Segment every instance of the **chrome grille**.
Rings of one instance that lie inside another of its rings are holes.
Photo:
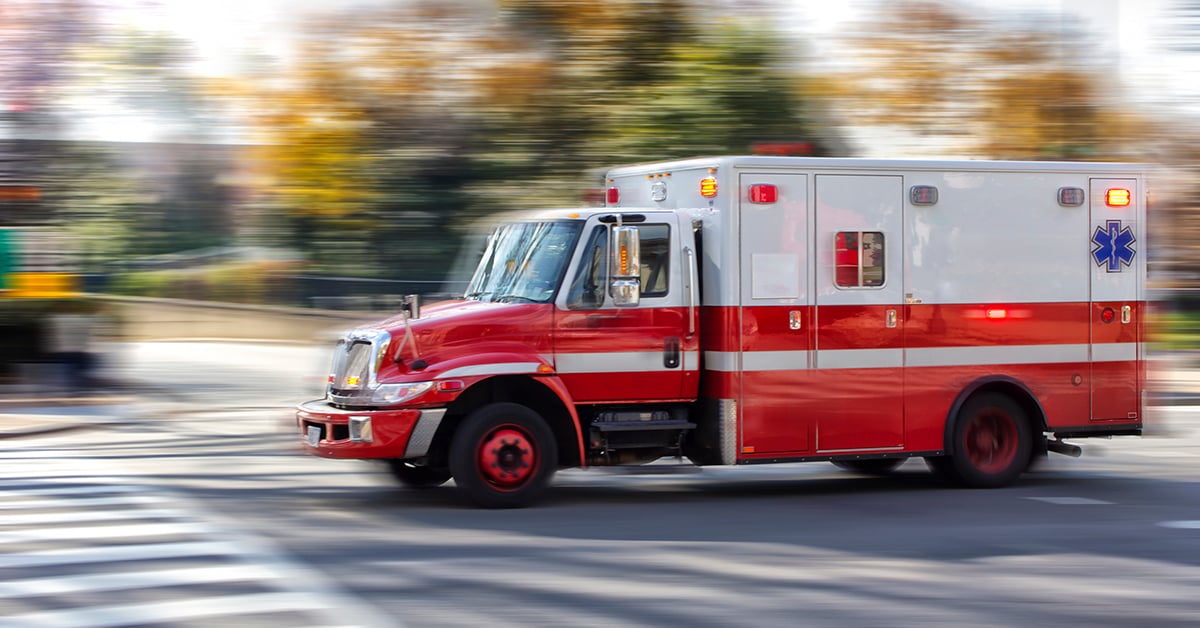
[[[386,351],[390,337],[386,332],[378,330],[353,330],[340,340],[334,349],[329,387],[330,399],[336,403],[353,403],[355,399],[367,395],[370,389],[375,387],[377,356],[378,351]]]
[[[333,385],[334,391],[354,391],[364,389],[370,380],[370,367],[372,362],[373,350],[372,343],[365,341],[354,341],[349,344],[347,349],[343,349],[339,358],[341,364],[335,367]]]

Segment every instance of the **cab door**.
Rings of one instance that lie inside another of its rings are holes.
[[[591,217],[585,226],[578,249],[556,300],[553,347],[555,369],[576,403],[605,403],[692,400],[698,388],[698,343],[695,287],[691,285],[688,264],[695,264],[693,249],[681,245],[692,242],[690,224],[666,212],[644,214],[644,219],[633,223],[638,229],[641,260],[640,301],[636,307],[616,307],[609,292],[610,274],[609,243],[611,223],[599,220],[603,216]]]
[[[903,180],[899,175],[817,175],[815,248],[817,265],[815,368],[818,385],[812,389],[812,411],[816,419],[816,449],[821,452],[895,448],[903,446],[903,301],[902,252]]]
[[[1091,299],[1090,346],[1092,362],[1091,417],[1093,421],[1127,420],[1139,418],[1141,372],[1139,368],[1141,300],[1139,274],[1144,272],[1145,261],[1138,253],[1144,234],[1139,219],[1141,201],[1136,179],[1092,179],[1090,183],[1091,245]]]

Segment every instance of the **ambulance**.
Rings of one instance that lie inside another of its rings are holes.
[[[1145,411],[1147,174],[1144,166],[1130,164],[842,159],[762,156],[725,156],[620,167],[605,174],[604,206],[533,212],[505,221],[494,230],[463,298],[422,307],[414,297],[396,317],[347,332],[334,348],[326,396],[297,407],[297,430],[308,453],[329,458],[381,460],[408,487],[432,487],[450,481],[473,505],[517,508],[537,501],[558,469],[673,463],[691,467],[827,461],[854,473],[885,474],[917,456],[949,484],[994,488],[1012,483],[1047,451],[1079,456],[1081,449],[1065,439],[1141,435]]]

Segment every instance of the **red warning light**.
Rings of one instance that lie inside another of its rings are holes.
[[[985,311],[986,318],[996,320],[1004,319],[1008,318],[1008,313],[1007,309],[1001,308],[990,308]]]
[[[760,142],[752,144],[751,149],[752,154],[757,155],[785,156],[804,155],[811,155],[814,151],[814,145],[810,142]]]
[[[1110,307],[1105,307],[1101,312],[1101,320],[1105,323],[1112,323],[1115,319],[1116,315],[1114,309]]]
[[[609,187],[606,191],[605,200],[608,205],[616,205],[619,201],[620,196],[618,188],[614,187]]]
[[[778,197],[778,193],[777,186],[768,184],[751,184],[748,191],[750,203],[766,204],[775,203]]]
[[[1130,190],[1121,188],[1115,188],[1106,190],[1106,205],[1113,207],[1124,207],[1130,205],[1131,201],[1131,194]]]
[[[717,180],[712,176],[701,179],[700,184],[700,191],[702,196],[706,198],[712,198],[716,196],[717,192]]]

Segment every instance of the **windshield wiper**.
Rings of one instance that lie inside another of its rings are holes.
[[[464,295],[464,298],[469,299],[477,299],[483,296],[492,294],[492,291],[481,291],[479,292],[468,293]]]
[[[539,303],[539,300],[520,295],[512,294],[507,294],[496,298],[495,301],[500,302],[507,302],[513,300],[518,300],[524,302],[535,303]]]

